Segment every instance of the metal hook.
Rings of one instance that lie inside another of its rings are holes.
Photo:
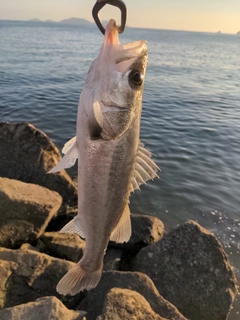
[[[119,8],[121,12],[121,24],[118,28],[118,34],[123,33],[124,29],[125,29],[127,14],[127,9],[125,3],[121,0],[100,0],[100,3],[99,0],[95,3],[95,4],[92,11],[92,15],[94,20],[100,31],[104,34],[105,34],[105,29],[100,21],[98,14],[101,9],[107,4],[109,4],[111,5]]]

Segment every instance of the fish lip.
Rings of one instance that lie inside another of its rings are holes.
[[[110,19],[105,30],[104,41],[104,46],[112,46],[118,44],[119,44],[118,32],[118,28],[114,19]]]
[[[148,53],[147,46],[147,41],[143,40],[139,40],[122,46],[116,53],[115,58],[115,63],[117,67],[117,70],[125,69],[125,70],[130,68],[131,64],[132,64],[138,60],[144,58],[144,56],[147,56],[147,51]],[[121,63],[126,64],[124,65],[129,67],[127,68],[121,68]]]

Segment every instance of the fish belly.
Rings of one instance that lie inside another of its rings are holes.
[[[78,186],[78,212],[80,223],[85,234],[86,240],[86,247],[84,256],[81,263],[98,267],[102,262],[104,251],[107,246],[111,233],[116,226],[123,212],[125,207],[128,203],[130,191],[130,185],[134,170],[135,159],[137,151],[139,139],[139,128],[136,126],[132,126],[129,130],[117,140],[106,141],[102,139],[96,140],[87,139],[84,144],[84,157],[81,157],[81,162],[79,167]]]

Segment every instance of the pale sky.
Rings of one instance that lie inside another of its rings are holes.
[[[128,10],[128,14],[127,25],[134,27],[141,27],[167,29],[215,32],[220,31],[224,33],[235,33],[240,31],[240,0],[125,0]],[[49,19],[56,21],[72,17],[84,18],[92,22],[91,10],[96,0],[0,0],[0,19],[15,20],[26,20],[36,18],[43,20]],[[108,5],[102,10],[100,15],[103,20],[108,20],[113,17],[119,21],[120,14],[117,9]]]

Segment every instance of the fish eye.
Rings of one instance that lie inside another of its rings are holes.
[[[142,72],[138,70],[135,70],[135,69],[130,72],[128,77],[129,81],[129,85],[133,88],[135,89],[139,88],[142,84],[144,79],[144,76]]]

